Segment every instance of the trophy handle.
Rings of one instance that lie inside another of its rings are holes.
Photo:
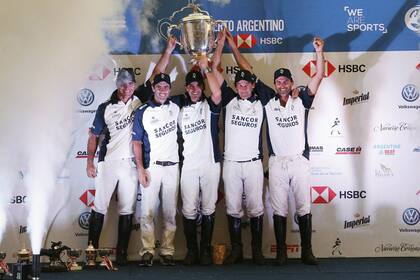
[[[169,24],[167,32],[167,35],[165,39],[168,40],[168,38],[172,35],[171,33],[173,29],[177,29],[181,31],[179,26],[178,25],[170,24]],[[179,41],[179,39],[175,37],[176,39],[176,44],[178,44],[182,50],[182,45]]]

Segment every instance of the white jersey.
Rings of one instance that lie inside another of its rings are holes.
[[[206,165],[206,164],[219,162],[221,156],[219,151],[218,132],[218,121],[220,113],[220,106],[214,104],[211,99],[204,98],[200,101],[193,104],[187,96],[185,99],[185,103],[180,112],[178,123],[180,129],[182,133],[183,143],[183,155],[184,159],[183,164],[184,167],[194,167]]]
[[[278,96],[274,92],[273,90],[260,81],[258,81],[256,87],[263,103],[266,114],[268,129],[268,143],[270,155],[283,156],[303,155],[307,158],[309,158],[309,150],[307,140],[307,125],[308,113],[313,101],[313,97],[308,94],[309,89],[306,87],[300,90],[299,97],[294,99],[294,98],[289,97],[285,107],[281,106]]]
[[[105,137],[101,144],[99,155],[99,161],[114,159],[121,159],[134,157],[132,145],[132,133],[134,112],[141,104],[141,102],[137,96],[134,96],[125,103],[119,100],[115,91],[107,102],[103,103],[98,107],[93,124],[91,128],[92,133],[98,136],[104,133]]]
[[[240,99],[238,95],[224,82],[221,87],[222,91],[222,101],[225,111],[225,142],[224,159],[231,161],[243,161],[256,160],[262,158],[262,143],[261,130],[264,116],[263,111],[263,107],[261,102],[255,94],[245,100]]]
[[[154,164],[158,161],[164,162],[167,161],[175,163],[179,162],[177,135],[177,123],[180,109],[178,105],[168,99],[164,104],[160,105],[151,100],[139,108],[135,113],[133,132],[133,140],[140,141],[143,143],[143,162],[146,169],[149,165]]]

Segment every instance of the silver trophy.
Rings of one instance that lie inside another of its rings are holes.
[[[158,25],[158,32],[160,36],[166,40],[171,36],[174,29],[178,29],[181,34],[180,40],[177,40],[177,44],[188,54],[193,57],[192,58],[191,62],[194,63],[199,60],[202,55],[211,56],[212,51],[216,45],[214,31],[216,24],[223,24],[223,22],[219,20],[214,20],[207,11],[202,10],[198,5],[191,1],[188,5],[173,13],[170,17],[159,20]],[[188,8],[193,12],[182,18],[178,24],[173,24],[174,17],[179,13]],[[164,32],[165,26],[167,29],[166,33]]]

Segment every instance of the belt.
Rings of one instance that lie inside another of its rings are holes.
[[[160,165],[165,167],[166,166],[172,166],[176,164],[177,164],[177,162],[165,161],[156,161],[155,163],[156,165]]]
[[[239,161],[235,161],[238,163],[244,163],[256,161],[260,160],[262,158],[256,157],[254,158],[253,158],[249,160]]]

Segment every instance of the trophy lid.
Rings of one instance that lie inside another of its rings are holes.
[[[85,250],[86,251],[96,251],[95,247],[93,246],[92,241],[89,241],[89,245],[88,246]]]
[[[208,15],[207,15],[200,13],[196,12],[198,13],[194,13],[190,14],[182,19],[183,22],[195,20],[209,20],[212,18]]]

